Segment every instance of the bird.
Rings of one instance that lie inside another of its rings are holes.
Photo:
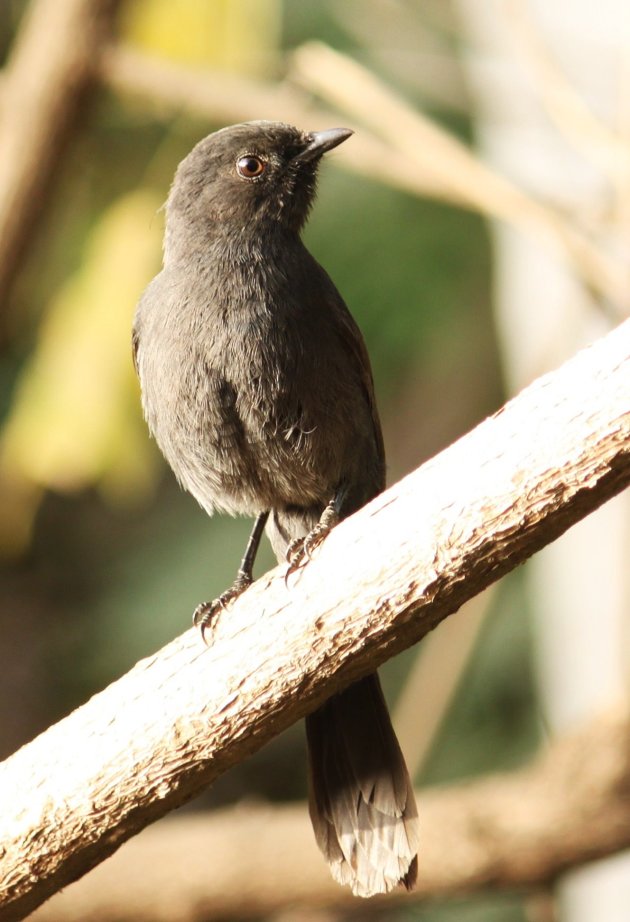
[[[264,530],[279,561],[288,561],[291,572],[305,565],[333,526],[381,492],[385,485],[385,454],[369,357],[361,332],[330,277],[307,250],[301,235],[316,194],[318,171],[323,155],[349,139],[353,132],[345,127],[306,132],[282,122],[254,121],[222,128],[201,140],[178,166],[167,198],[162,268],[141,296],[134,318],[132,336],[134,364],[140,381],[143,412],[150,432],[183,488],[211,515],[216,511],[254,517],[254,527],[234,582],[215,600],[199,604],[193,618],[203,635],[214,618],[252,583],[255,558]],[[364,898],[401,886],[412,889],[416,881],[420,822],[409,774],[391,722],[376,672],[337,692],[305,719],[309,770],[309,807],[315,838],[336,880]]]

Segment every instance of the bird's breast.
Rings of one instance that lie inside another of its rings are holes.
[[[154,437],[183,486],[209,511],[218,508],[234,513],[254,514],[261,509],[289,505],[308,505],[327,502],[340,476],[347,447],[347,427],[326,360],[326,352],[315,332],[304,336],[304,323],[292,322],[291,311],[275,312],[264,303],[246,309],[212,310],[200,324],[198,315],[186,322],[185,311],[167,313],[151,332],[151,348],[146,354],[140,342],[139,365],[145,415]]]

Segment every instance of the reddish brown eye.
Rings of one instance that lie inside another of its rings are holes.
[[[247,155],[240,158],[237,162],[237,171],[242,178],[247,179],[256,179],[264,173],[266,166],[265,162],[255,156]]]

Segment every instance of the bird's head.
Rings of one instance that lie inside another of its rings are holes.
[[[167,250],[170,223],[176,225],[178,233],[195,230],[205,238],[210,235],[268,232],[274,227],[298,233],[305,222],[315,194],[317,171],[322,155],[343,142],[353,133],[350,129],[337,128],[321,131],[305,132],[284,123],[263,121],[245,123],[224,128],[203,139],[179,165],[167,201]]]

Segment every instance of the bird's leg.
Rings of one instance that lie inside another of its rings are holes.
[[[285,578],[285,583],[291,575],[303,566],[311,559],[313,551],[319,546],[331,530],[340,520],[342,506],[348,491],[348,484],[343,484],[338,487],[333,496],[324,509],[317,524],[306,536],[295,539],[289,545],[286,552],[286,558],[289,565]]]
[[[257,516],[235,579],[234,583],[215,600],[201,603],[197,606],[193,614],[193,625],[200,628],[203,641],[206,642],[205,632],[218,612],[223,609],[246,590],[253,581],[253,568],[262,535],[269,514],[267,510]]]

